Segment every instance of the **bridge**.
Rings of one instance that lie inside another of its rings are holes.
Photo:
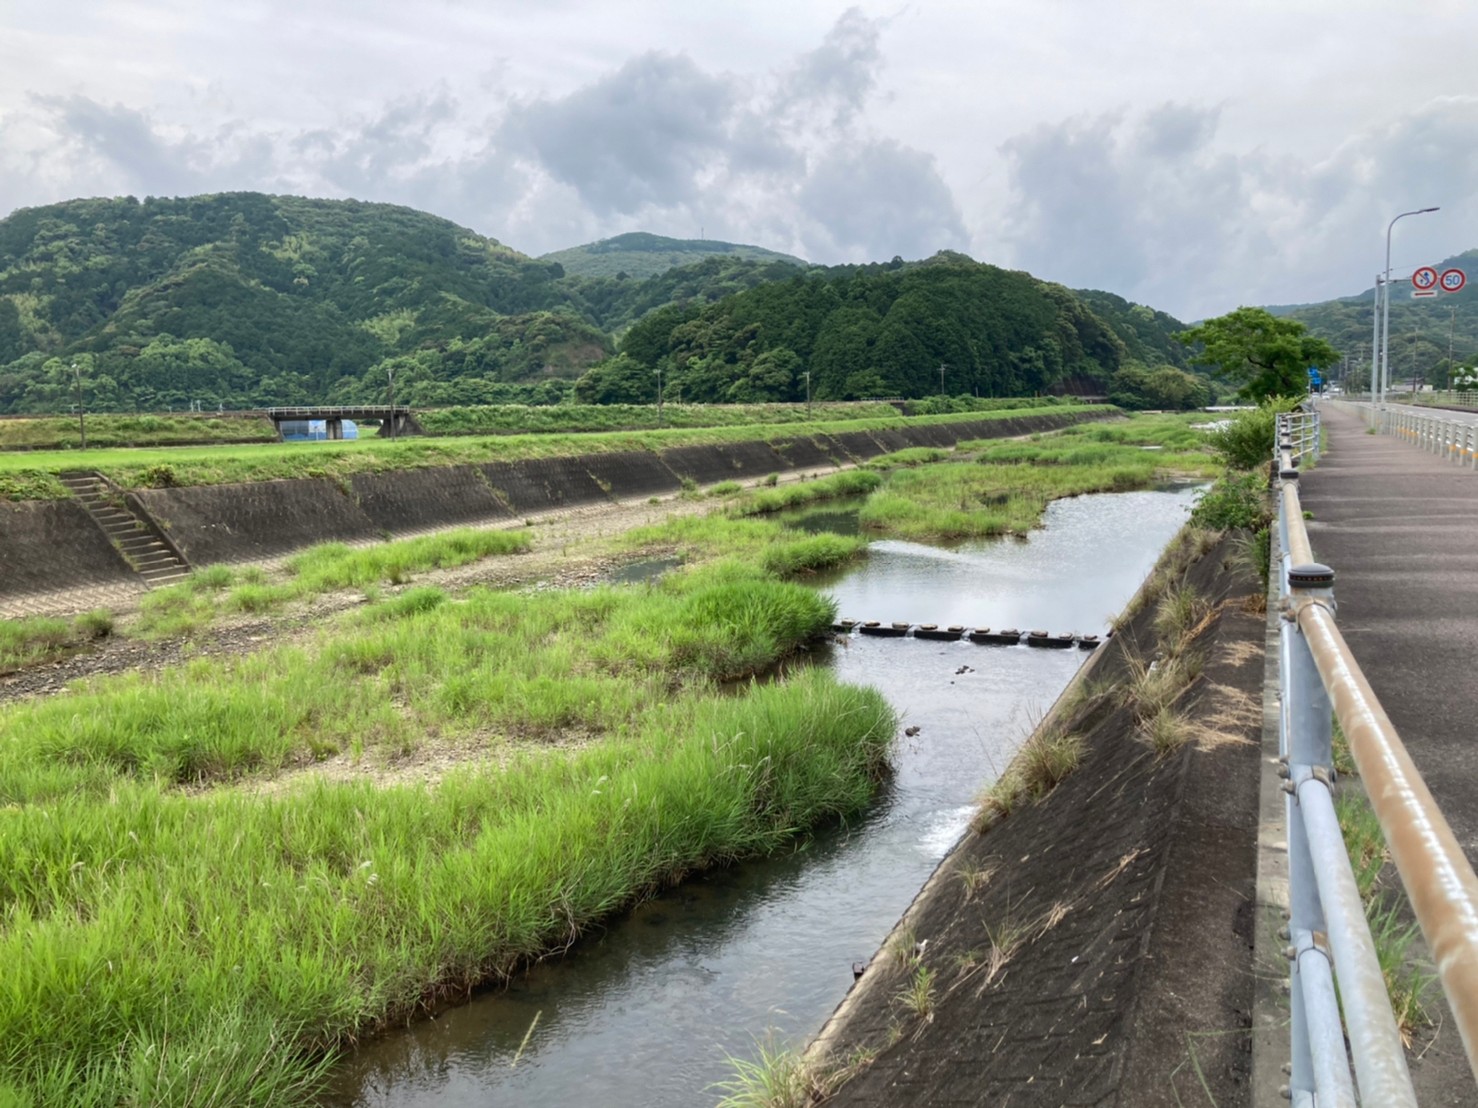
[[[380,425],[379,436],[395,438],[403,435],[421,433],[421,429],[408,405],[307,405],[305,406],[273,407],[265,410],[266,416],[272,420],[281,437],[283,422],[310,421],[324,421],[328,440],[341,440],[343,436],[343,424],[345,420],[360,421],[378,421]]]
[[[1325,402],[1320,411],[1329,451],[1305,472],[1294,468],[1299,455],[1319,456],[1312,422],[1296,416],[1284,423],[1279,485],[1282,606],[1278,714],[1286,824],[1289,922],[1280,935],[1291,972],[1292,1062],[1282,1094],[1296,1105],[1473,1103],[1473,1077],[1451,1040],[1430,1066],[1421,1055],[1409,1059],[1394,1021],[1332,805],[1331,710],[1349,741],[1368,799],[1439,973],[1447,1014],[1474,1071],[1478,1071],[1478,881],[1471,866],[1478,853],[1478,755],[1473,742],[1471,707],[1478,629],[1478,429],[1472,414]],[[1263,1090],[1271,1086],[1266,1060],[1278,1051],[1263,1037]]]

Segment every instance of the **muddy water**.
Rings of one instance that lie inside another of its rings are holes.
[[[968,821],[974,796],[997,774],[1082,661],[1080,652],[855,637],[824,652],[840,679],[879,686],[917,735],[899,739],[896,777],[870,811],[847,826],[828,829],[788,856],[735,867],[682,885],[590,936],[562,959],[534,967],[511,986],[368,1045],[350,1057],[337,1074],[333,1103],[358,1106],[565,1105],[692,1105],[716,1102],[713,1084],[730,1076],[726,1056],[753,1057],[757,1040],[799,1045],[816,1030],[849,988],[854,962],[866,961]],[[1025,540],[973,543],[947,550],[891,541],[874,543],[867,563],[822,585],[838,599],[843,613],[868,618],[1103,632],[1108,616],[1124,604],[1186,515],[1194,490],[1182,487],[1149,492],[1083,497],[1053,504],[1044,527]],[[835,520],[810,524],[846,528],[845,512]]]

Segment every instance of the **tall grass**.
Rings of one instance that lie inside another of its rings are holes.
[[[772,513],[819,501],[869,493],[881,486],[884,480],[880,474],[863,470],[849,470],[815,480],[766,489],[733,506],[731,510],[737,515],[754,515]]]
[[[1115,423],[1083,425],[1021,441],[1000,442],[989,440],[960,443],[955,455],[973,454],[973,461],[935,464],[891,471],[883,488],[873,493],[858,517],[864,527],[912,538],[960,538],[1025,532],[1038,524],[1050,500],[1092,492],[1125,491],[1148,487],[1167,474],[1210,476],[1220,471],[1220,465],[1206,445],[1204,435],[1190,427],[1184,417],[1140,417]]]
[[[568,942],[590,923],[694,869],[774,848],[806,826],[865,804],[881,771],[894,724],[890,711],[876,692],[839,686],[819,670],[738,699],[712,696],[648,702],[618,739],[567,755],[529,755],[504,768],[470,767],[431,787],[317,783],[279,796],[169,794],[153,781],[114,780],[105,798],[72,793],[0,809],[0,965],[0,1091],[48,1103],[146,1103],[297,1103],[311,1090],[323,1054],[441,995],[510,973],[528,959]]]
[[[403,584],[416,572],[465,565],[486,557],[526,552],[531,540],[525,531],[459,529],[437,534],[353,549],[339,542],[314,545],[287,560],[285,579],[272,584],[258,567],[235,569],[220,564],[197,570],[184,582],[148,593],[141,603],[141,619],[134,627],[138,634],[155,637],[193,633],[209,625],[223,611],[262,613],[296,599],[350,587],[365,589],[382,583]]]

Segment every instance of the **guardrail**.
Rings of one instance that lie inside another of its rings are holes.
[[[1298,463],[1317,458],[1320,440],[1317,411],[1279,416],[1276,457],[1279,474],[1281,773],[1285,780],[1289,873],[1292,1066],[1286,1094],[1297,1106],[1416,1108],[1401,1041],[1334,808],[1331,715],[1339,719],[1388,846],[1436,965],[1471,1067],[1478,1076],[1478,880],[1335,623],[1334,570],[1314,561],[1299,500]],[[1346,1061],[1345,1032],[1355,1079]],[[1343,1001],[1345,1033],[1341,1029],[1339,1001]]]
[[[1445,457],[1458,464],[1478,469],[1478,426],[1468,421],[1456,420],[1399,407],[1389,407],[1385,409],[1371,408],[1369,418],[1371,424],[1377,431],[1403,438],[1434,454]]]

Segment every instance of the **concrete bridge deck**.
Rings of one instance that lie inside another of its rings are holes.
[[[1324,404],[1321,409],[1328,435],[1328,452],[1300,480],[1302,505],[1314,516],[1306,524],[1316,557],[1336,570],[1335,594],[1341,631],[1471,861],[1478,860],[1478,744],[1474,702],[1478,686],[1478,475],[1392,436],[1367,434],[1362,417],[1349,405]]]

